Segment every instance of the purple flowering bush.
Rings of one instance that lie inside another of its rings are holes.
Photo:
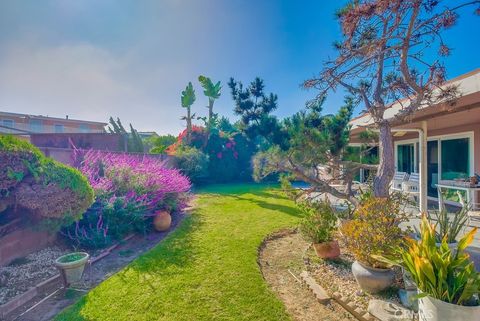
[[[63,230],[63,234],[79,246],[90,248],[107,247],[112,241],[120,239],[132,232],[146,232],[150,229],[152,218],[156,210],[166,210],[174,213],[184,209],[188,201],[191,184],[188,178],[175,169],[168,168],[164,162],[154,157],[146,155],[137,155],[90,150],[86,151],[75,150],[74,161],[76,166],[87,178],[95,192],[95,203],[84,215],[81,220]]]

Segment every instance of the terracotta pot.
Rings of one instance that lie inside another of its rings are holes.
[[[470,185],[472,186],[476,186],[478,184],[478,180],[476,176],[472,176],[471,178],[470,176]]]
[[[158,211],[155,216],[153,220],[154,227],[156,231],[162,232],[167,230],[170,228],[172,219],[170,213],[166,211]]]
[[[317,255],[321,258],[324,259],[331,259],[336,258],[340,256],[340,248],[338,242],[335,240],[333,241],[321,243],[314,243],[313,246]]]

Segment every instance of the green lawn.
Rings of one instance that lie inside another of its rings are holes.
[[[118,321],[151,320],[289,320],[282,303],[269,289],[262,277],[257,262],[257,248],[266,235],[281,228],[296,225],[299,215],[292,202],[286,199],[277,191],[256,185],[219,185],[206,188],[200,191],[197,200],[197,209],[182,222],[181,226],[157,246],[90,292],[77,303],[56,317],[56,321],[93,320],[113,320]]]

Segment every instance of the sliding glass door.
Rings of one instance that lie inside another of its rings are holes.
[[[438,170],[439,168],[438,163],[439,159],[438,154],[438,143],[437,139],[432,141],[428,141],[427,146],[427,169],[428,171],[427,176],[428,192],[428,196],[437,197],[437,189],[436,185],[438,182]]]
[[[427,145],[427,187],[429,196],[437,197],[437,190],[436,185],[441,180],[445,180],[466,179],[471,175],[472,157],[473,150],[471,144],[472,137],[466,135],[460,138],[456,138],[445,136],[433,139],[429,139]],[[406,141],[403,143],[399,141],[396,145],[396,159],[397,171],[410,173],[417,172],[419,158],[418,153],[419,149],[418,142],[412,141]]]

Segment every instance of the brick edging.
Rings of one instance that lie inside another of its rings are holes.
[[[35,298],[39,295],[43,295],[47,293],[49,288],[53,287],[57,282],[61,282],[61,276],[59,273],[48,279],[42,281],[35,286],[22,293],[17,295],[7,302],[1,305],[0,306],[0,319],[5,317],[16,309],[24,305],[29,302]],[[109,255],[114,249],[120,245],[120,242],[117,243],[102,251],[97,256],[93,257],[89,260],[89,264],[93,264],[99,261],[103,258]],[[133,233],[122,239],[121,243],[127,241],[135,236]]]

